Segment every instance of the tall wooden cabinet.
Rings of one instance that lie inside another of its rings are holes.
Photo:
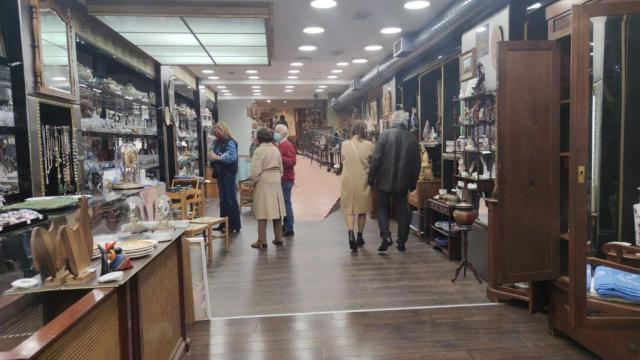
[[[640,302],[622,294],[607,294],[602,286],[602,273],[621,271],[611,279],[624,279],[628,287],[640,273],[640,243],[634,221],[634,207],[640,195],[640,159],[638,152],[640,133],[640,1],[602,1],[597,2],[563,1],[569,9],[549,15],[551,43],[503,43],[500,52],[499,85],[499,143],[498,194],[490,209],[490,290],[500,291],[509,282],[529,282],[531,289],[521,295],[529,300],[533,308],[547,303],[551,333],[562,332],[604,359],[640,359]],[[570,31],[556,31],[560,16],[571,21]],[[547,86],[547,94],[538,93],[538,86]],[[550,67],[549,74],[542,74],[543,63]],[[519,56],[518,51],[532,51],[526,56]]]

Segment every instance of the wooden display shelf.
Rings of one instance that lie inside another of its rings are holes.
[[[459,231],[448,231],[442,228],[441,228],[434,225],[431,226],[433,230],[442,234],[448,237],[459,237],[461,232]]]
[[[474,191],[483,192],[492,192],[494,188],[494,179],[474,179],[462,177],[458,175],[454,175],[453,178],[457,181],[461,181],[465,183],[466,184],[470,183],[474,183],[477,184],[477,190]]]
[[[83,135],[88,136],[105,136],[107,135],[115,137],[126,138],[144,138],[157,139],[158,135],[156,134],[143,134],[125,133],[111,132],[107,132],[91,130],[82,130]]]
[[[116,93],[107,89],[100,87],[94,85],[86,82],[80,82],[79,86],[91,91],[95,92],[96,97],[97,96],[110,98],[115,100],[119,100],[155,109],[156,105],[149,102],[146,102],[139,99],[135,99],[121,94]]]

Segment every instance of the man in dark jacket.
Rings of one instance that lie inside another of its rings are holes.
[[[392,116],[393,127],[380,135],[371,162],[368,178],[368,182],[371,187],[377,190],[378,194],[377,214],[382,243],[377,251],[385,252],[393,242],[389,228],[389,208],[392,199],[397,212],[398,229],[397,248],[400,252],[405,250],[405,245],[409,235],[409,213],[407,199],[409,191],[415,190],[420,171],[420,154],[418,140],[409,133],[407,126],[408,113],[401,111],[397,111]]]

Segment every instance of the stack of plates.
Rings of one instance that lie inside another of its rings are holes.
[[[118,242],[115,246],[122,248],[123,252],[131,258],[133,259],[143,257],[149,255],[154,251],[154,247],[157,242],[153,240],[126,240],[128,241]]]
[[[94,244],[93,249],[91,260],[96,259],[100,257],[100,252],[98,248],[97,244]]]

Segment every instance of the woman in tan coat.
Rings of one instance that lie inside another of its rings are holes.
[[[352,127],[352,139],[342,142],[341,151],[343,163],[341,197],[341,208],[346,217],[348,230],[349,244],[352,251],[357,251],[358,247],[364,245],[363,232],[366,220],[366,214],[370,212],[372,208],[371,190],[368,184],[368,172],[369,160],[372,155],[374,150],[374,145],[366,139],[367,124],[362,121],[356,121]],[[358,227],[357,240],[354,234],[354,229],[355,217],[357,217]]]
[[[253,207],[254,215],[258,221],[258,241],[250,245],[255,248],[267,248],[266,233],[267,221],[272,219],[275,238],[272,242],[276,245],[282,245],[282,220],[286,214],[284,202],[284,198],[281,185],[281,179],[283,171],[283,166],[280,152],[277,147],[273,144],[273,131],[267,128],[261,128],[257,134],[257,139],[259,146],[255,151],[251,161],[251,178],[254,184],[253,199]]]

